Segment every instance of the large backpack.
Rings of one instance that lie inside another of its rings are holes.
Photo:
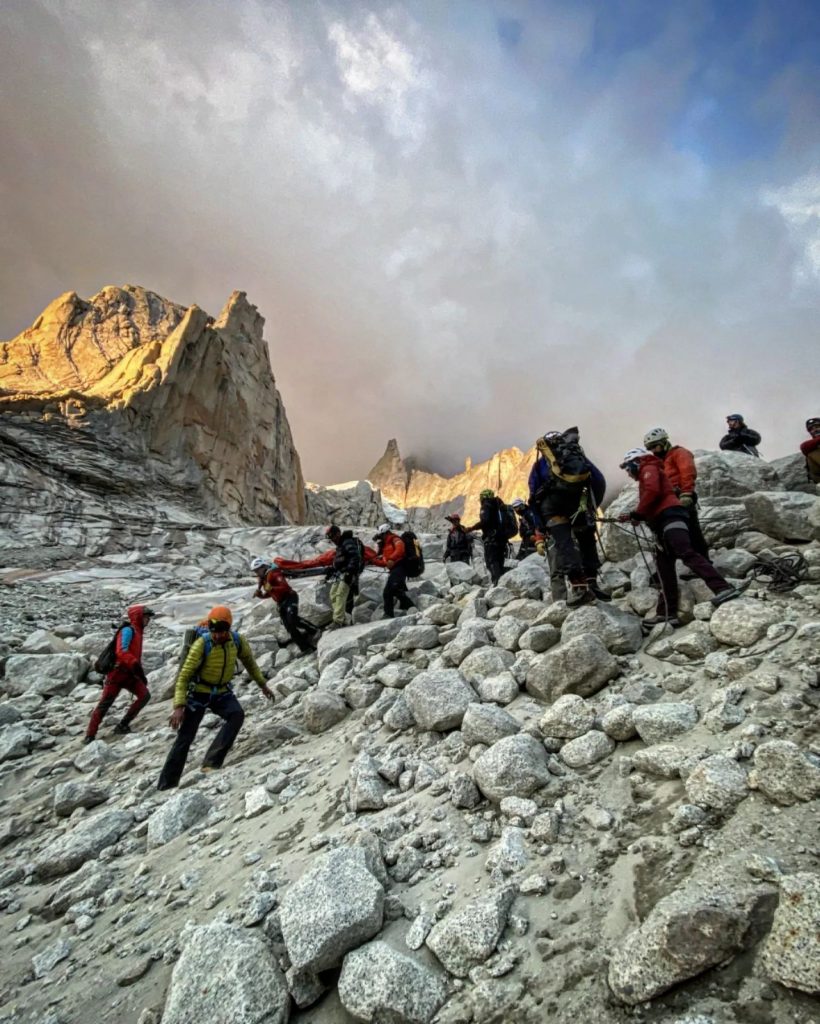
[[[191,627],[185,630],[180,648],[178,663],[180,667],[183,665],[191,648],[197,639],[201,637],[204,638],[204,651],[201,665],[210,653],[213,647],[213,641],[207,626],[200,625],[195,627]],[[231,629],[231,636],[235,644],[238,652],[240,645],[240,637],[237,631]]]
[[[410,578],[416,578],[421,576],[425,569],[423,553],[421,546],[414,532],[409,530],[400,535],[404,544],[405,552],[403,563],[405,568],[406,577]]]
[[[93,670],[104,677],[113,670],[116,665],[117,657],[116,646],[121,630],[127,626],[130,626],[130,622],[126,621],[115,627],[115,631],[113,637],[97,657],[93,664]]]
[[[519,530],[519,525],[517,516],[513,508],[509,505],[499,502],[499,509],[500,533],[504,540],[510,540],[518,534]]]
[[[589,482],[591,474],[589,463],[577,438],[577,430],[571,429],[559,436],[542,439],[538,447],[548,462],[553,478],[566,488],[579,491],[584,489]]]

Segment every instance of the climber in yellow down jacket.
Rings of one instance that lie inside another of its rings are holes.
[[[177,731],[177,737],[169,753],[159,779],[157,788],[161,790],[177,787],[184,768],[188,753],[206,711],[210,710],[224,720],[223,724],[204,756],[203,769],[212,769],[221,767],[237,736],[244,720],[244,710],[230,688],[238,658],[268,700],[274,698],[254,658],[247,639],[231,628],[233,615],[228,607],[219,606],[212,609],[205,624],[191,647],[177,675],[174,694],[174,709],[168,724]]]

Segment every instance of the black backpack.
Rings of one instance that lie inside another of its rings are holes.
[[[553,480],[566,488],[574,490],[583,490],[589,482],[591,474],[588,461],[578,439],[577,428],[571,428],[558,437],[543,438],[537,445],[549,464]]]
[[[519,530],[519,525],[517,516],[513,508],[509,505],[499,502],[500,533],[504,540],[510,540],[518,534]]]
[[[409,530],[401,534],[401,539],[404,544],[405,552],[403,563],[405,568],[405,573],[408,578],[415,578],[419,577],[423,574],[425,567],[423,553],[421,546],[414,532]]]
[[[105,676],[113,670],[116,664],[117,659],[116,644],[121,630],[130,624],[130,622],[124,622],[115,627],[115,632],[113,637],[94,661],[93,666],[94,671],[103,676]]]

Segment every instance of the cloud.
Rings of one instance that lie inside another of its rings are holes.
[[[817,395],[811,372],[819,291],[817,70],[809,41],[818,24],[795,3],[788,19],[767,2],[730,16],[716,0],[676,8],[490,0],[388,2],[160,0],[11,0],[0,45],[0,183],[6,230],[0,246],[0,337],[22,330],[54,295],[70,288],[89,295],[107,283],[137,282],[179,301],[216,311],[233,288],[244,288],[265,316],[275,370],[308,477],[326,481],[360,477],[394,435],[405,450],[432,452],[440,468],[454,469],[514,443],[526,448],[545,429],[580,422],[589,452],[609,468],[656,422],[693,447],[715,445],[728,407],[739,406],[762,433],[767,456],[794,450]]]

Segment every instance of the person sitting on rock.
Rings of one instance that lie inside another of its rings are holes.
[[[810,438],[801,444],[801,452],[805,456],[808,481],[816,484],[820,483],[820,416],[806,420],[806,430],[810,434]]]
[[[373,538],[378,543],[378,555],[374,565],[385,567],[389,570],[383,594],[384,618],[393,618],[395,601],[397,600],[401,610],[405,611],[414,606],[408,592],[404,562],[405,554],[405,545],[400,536],[393,532],[388,524],[381,524]]]
[[[651,627],[659,623],[667,623],[675,628],[681,624],[678,617],[679,594],[675,563],[678,558],[697,576],[701,578],[714,595],[711,602],[715,605],[739,596],[739,592],[719,573],[708,559],[694,550],[688,530],[688,512],[681,504],[664,472],[662,461],[644,447],[629,449],[620,465],[638,484],[638,504],[635,509],[620,516],[619,521],[633,523],[646,522],[655,535],[656,543],[655,551],[656,569],[660,585],[660,590],[655,616],[644,620],[646,626]]]
[[[258,583],[254,596],[260,598],[271,598],[276,602],[281,620],[291,638],[297,645],[303,654],[312,652],[315,648],[320,629],[299,616],[299,595],[289,584],[282,570],[273,566],[262,558],[254,558],[250,566],[257,577]]]
[[[452,524],[447,536],[443,556],[443,561],[470,563],[472,560],[473,538],[461,524],[461,518],[458,513],[454,513],[444,518]]]
[[[519,533],[521,540],[515,559],[519,561],[537,552],[540,545],[540,553],[544,554],[544,537],[534,511],[521,498],[517,498],[510,504],[518,517]]]
[[[95,740],[100,724],[123,688],[133,695],[134,699],[124,716],[113,731],[117,734],[127,734],[131,732],[130,724],[151,698],[141,661],[144,630],[155,614],[153,610],[143,605],[134,605],[127,608],[128,625],[121,626],[116,635],[115,648],[116,662],[113,668],[106,676],[100,700],[91,715],[83,742],[88,744]]]
[[[761,435],[746,425],[741,413],[733,413],[728,415],[726,419],[728,431],[720,441],[720,449],[727,451],[736,451],[759,457],[757,446],[761,443]]]
[[[471,532],[480,531],[482,535],[485,563],[493,586],[497,585],[500,578],[506,570],[505,562],[508,548],[508,536],[514,536],[514,533],[508,534],[504,532],[504,504],[492,489],[486,488],[479,493],[480,509],[479,520],[468,530]]]
[[[695,550],[705,558],[709,558],[709,549],[701,529],[698,516],[698,498],[695,488],[697,477],[697,470],[693,453],[683,446],[671,444],[667,431],[662,427],[654,427],[644,435],[644,447],[663,462],[663,470],[677,497],[681,506],[687,510],[690,539]]]
[[[206,711],[210,710],[224,721],[205,754],[201,770],[210,771],[221,767],[237,736],[244,720],[244,711],[232,690],[231,683],[238,658],[268,701],[274,698],[254,658],[246,637],[231,629],[233,618],[231,610],[224,606],[216,606],[210,611],[201,635],[193,643],[177,675],[173,699],[174,709],[168,724],[178,733],[159,778],[157,788],[163,790],[176,787],[182,775],[190,748]]]
[[[541,522],[554,543],[552,567],[552,588],[554,598],[566,596],[568,604],[573,605],[595,599],[608,600],[610,596],[598,588],[597,578],[600,565],[596,541],[595,509],[603,499],[607,484],[603,475],[581,448],[578,427],[571,427],[564,431],[549,431],[536,441],[537,455],[529,476],[530,507],[537,511]]]

